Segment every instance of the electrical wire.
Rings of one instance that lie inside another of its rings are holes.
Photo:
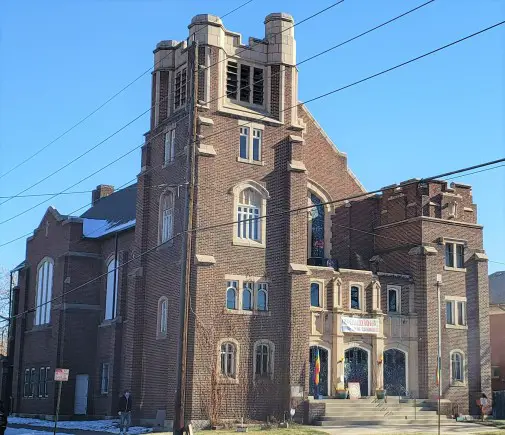
[[[158,243],[127,261],[117,266],[113,269],[99,275],[71,289],[60,294],[45,302],[28,309],[9,318],[11,320],[32,312],[39,308],[56,301],[102,278],[112,272],[129,264],[169,243],[171,243],[177,238],[189,232],[194,233],[214,230],[239,224],[236,220],[223,223],[198,227],[194,229],[183,230],[163,242]],[[486,162],[468,167],[442,173],[417,180],[413,180],[403,183],[401,187],[437,180],[453,175],[492,165],[501,162],[505,162],[505,157],[503,158]],[[265,219],[269,220],[289,214],[314,209],[313,205],[304,206],[263,215],[256,218],[245,219],[240,222],[244,222]],[[384,190],[381,188],[369,192],[365,192],[325,202],[321,202],[318,206],[322,206],[350,201],[361,198],[370,196],[376,193],[380,193]]]

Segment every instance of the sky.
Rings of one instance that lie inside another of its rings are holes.
[[[53,140],[154,64],[152,51],[159,40],[187,38],[189,20],[196,14],[209,13],[222,16],[246,0],[223,1],[169,0],[107,0],[45,1],[5,0],[0,7],[0,175],[6,172]],[[505,156],[505,25],[474,38],[369,81],[307,105],[312,113],[340,150],[348,154],[348,164],[368,191],[416,177],[426,177]],[[299,67],[299,99],[303,101],[356,81],[434,49],[505,19],[505,2],[498,0],[438,0],[398,21]],[[97,144],[149,108],[151,79],[148,73],[103,108],[23,166],[0,179],[0,196],[15,195]],[[425,2],[421,0],[348,0],[295,27],[298,62]],[[505,166],[453,180],[473,185],[474,202],[478,204],[478,222],[484,225],[484,237],[490,272],[505,269]],[[67,188],[143,142],[143,134],[149,129],[149,115],[145,115],[80,159],[25,193],[57,192]],[[0,206],[0,223],[33,206],[31,211],[0,225],[0,245],[36,228],[50,204],[66,215],[89,204],[91,193],[58,196],[38,205],[50,197],[16,198]],[[273,12],[289,12],[298,22],[336,1],[328,0],[311,1],[255,0],[223,19],[225,27],[244,36],[264,37],[264,17]],[[68,190],[89,191],[99,184],[121,185],[134,180],[140,169],[140,154],[138,150]],[[20,240],[0,248],[0,265],[11,268],[24,259],[26,243]]]

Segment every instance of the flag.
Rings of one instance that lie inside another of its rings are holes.
[[[438,358],[437,363],[436,380],[436,385],[439,386],[440,382],[440,358]]]
[[[317,387],[319,385],[319,381],[320,365],[320,359],[319,350],[320,349],[316,348],[315,366],[314,373],[314,383]]]

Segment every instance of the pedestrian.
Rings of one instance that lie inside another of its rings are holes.
[[[488,400],[486,395],[483,392],[479,400],[479,405],[481,412],[481,419],[484,420],[484,417],[487,411]]]
[[[130,392],[127,388],[122,395],[119,400],[118,410],[118,414],[120,417],[120,434],[122,435],[128,433],[129,428],[131,424],[131,415],[133,400]]]
[[[4,435],[7,425],[7,414],[4,407],[3,401],[0,400],[0,435]]]

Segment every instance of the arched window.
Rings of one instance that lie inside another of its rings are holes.
[[[42,260],[38,267],[37,275],[36,302],[35,325],[41,325],[50,323],[50,317],[52,293],[53,281],[53,271],[54,265],[53,260],[49,258]]]
[[[221,375],[228,377],[236,377],[236,347],[234,343],[230,342],[224,342],[221,346]]]
[[[267,311],[268,309],[268,287],[267,283],[259,283],[258,285],[257,298],[257,310],[260,311]]]
[[[313,193],[309,191],[309,201],[312,206],[309,217],[310,225],[310,247],[309,258],[325,258],[325,213],[324,206],[321,205],[323,201]]]
[[[237,309],[237,292],[238,282],[236,281],[228,281],[227,283],[226,300],[226,305],[227,309],[231,309],[233,310]]]
[[[168,190],[164,192],[161,196],[160,201],[160,242],[163,243],[167,242],[173,237],[174,215],[174,196],[173,192]]]
[[[387,294],[388,300],[388,312],[391,313],[400,313],[401,311],[401,288],[398,286],[388,286],[387,288],[388,296]]]
[[[244,282],[244,285],[242,295],[242,309],[245,310],[252,310],[253,308],[253,301],[252,297],[253,289],[253,283],[251,282]]]
[[[321,284],[316,282],[312,282],[310,285],[310,290],[311,306],[314,307],[321,307],[321,299],[320,295],[321,291]]]
[[[460,383],[465,381],[464,366],[464,354],[460,351],[451,351],[451,383]]]
[[[114,257],[107,262],[107,272],[106,293],[105,316],[105,320],[113,319],[117,316],[118,284],[119,276],[117,268],[117,263]]]
[[[260,340],[255,343],[254,349],[255,349],[254,369],[254,373],[255,377],[272,377],[273,375],[274,344],[267,340]]]
[[[362,310],[363,308],[363,298],[361,292],[361,287],[356,285],[352,285],[350,288],[350,306],[351,310]]]
[[[166,335],[168,327],[168,299],[165,297],[161,297],[158,302],[158,335]]]
[[[250,180],[245,182],[240,183],[233,188],[234,200],[234,220],[236,221],[234,228],[233,243],[238,245],[265,247],[265,236],[266,226],[265,219],[260,218],[266,214],[266,201],[268,198],[268,193],[264,187],[255,181]]]

